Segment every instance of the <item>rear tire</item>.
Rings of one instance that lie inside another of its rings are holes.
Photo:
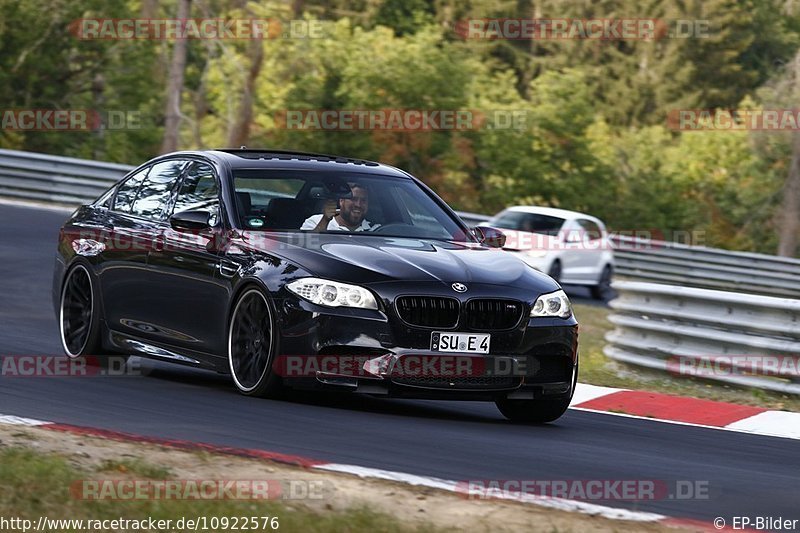
[[[59,313],[60,335],[62,346],[67,357],[73,359],[96,354],[100,348],[100,334],[99,299],[96,293],[95,284],[87,267],[79,262],[67,272],[62,285]]]
[[[245,290],[238,299],[231,314],[229,325],[228,346],[229,366],[234,383],[241,394],[249,396],[276,398],[282,393],[282,381],[273,371],[272,366],[278,338],[275,313],[268,299],[260,289],[254,287]]]
[[[59,310],[60,334],[63,350],[69,359],[84,359],[87,366],[107,370],[121,371],[130,356],[121,354],[106,355],[102,353],[101,330],[102,303],[93,278],[88,267],[81,263],[77,263],[69,270],[64,279]]]
[[[613,274],[613,270],[611,265],[606,265],[601,274],[600,279],[597,285],[591,287],[591,293],[593,298],[604,301],[610,297],[612,293],[611,283]]]

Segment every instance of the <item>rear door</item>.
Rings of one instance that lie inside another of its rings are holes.
[[[585,231],[576,219],[566,219],[559,233],[560,245],[562,251],[560,257],[562,269],[561,283],[574,283],[578,284],[586,281],[586,268],[587,264],[585,254],[585,246],[583,240]]]
[[[200,210],[208,212],[212,227],[205,230],[174,230],[166,217],[161,221],[156,245],[151,249],[148,259],[148,274],[151,284],[148,290],[150,305],[158,311],[160,341],[185,349],[222,356],[227,353],[225,346],[228,296],[226,286],[220,278],[220,246],[223,231],[219,179],[209,163],[197,161],[191,163],[182,179],[174,203],[169,210],[169,215],[187,210]]]
[[[157,162],[149,168],[145,176],[137,178],[140,182],[138,187],[120,187],[115,201],[114,230],[115,235],[114,244],[120,250],[113,252],[118,261],[107,261],[103,283],[104,299],[109,327],[143,339],[157,339],[161,312],[153,303],[152,298],[157,291],[153,286],[147,267],[148,255],[153,246],[157,246],[162,222],[166,217],[178,179],[189,162],[183,159],[171,159]]]
[[[105,249],[99,254],[97,273],[104,306],[104,313],[108,326],[113,329],[124,329],[122,323],[125,318],[131,316],[132,296],[142,282],[142,278],[146,264],[150,236],[152,232],[152,224],[133,215],[132,209],[143,183],[152,167],[147,166],[136,172],[119,185],[107,212],[107,226],[100,228]]]
[[[603,256],[603,247],[602,232],[596,223],[588,219],[580,218],[575,220],[576,230],[570,234],[576,239],[571,249],[572,259],[572,269],[569,278],[581,283],[595,282],[598,278]]]

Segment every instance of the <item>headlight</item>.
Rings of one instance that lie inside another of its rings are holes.
[[[352,307],[366,309],[378,309],[377,303],[372,293],[363,287],[317,278],[307,277],[290,282],[287,287],[290,291],[302,298],[315,304],[330,307]]]
[[[530,314],[531,317],[557,317],[566,318],[570,317],[572,313],[570,301],[562,289],[554,292],[542,295],[535,302]]]

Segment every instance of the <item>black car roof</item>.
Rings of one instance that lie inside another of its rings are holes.
[[[232,169],[243,168],[293,168],[311,170],[328,170],[339,169],[374,174],[381,174],[407,178],[408,174],[394,167],[369,160],[324,154],[274,149],[218,149],[214,150],[178,152],[164,155],[199,155],[226,162]]]

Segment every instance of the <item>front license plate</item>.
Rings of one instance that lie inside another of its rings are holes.
[[[490,346],[490,334],[457,333],[445,332],[433,332],[431,338],[431,350],[442,352],[456,352],[471,353],[488,354]]]

